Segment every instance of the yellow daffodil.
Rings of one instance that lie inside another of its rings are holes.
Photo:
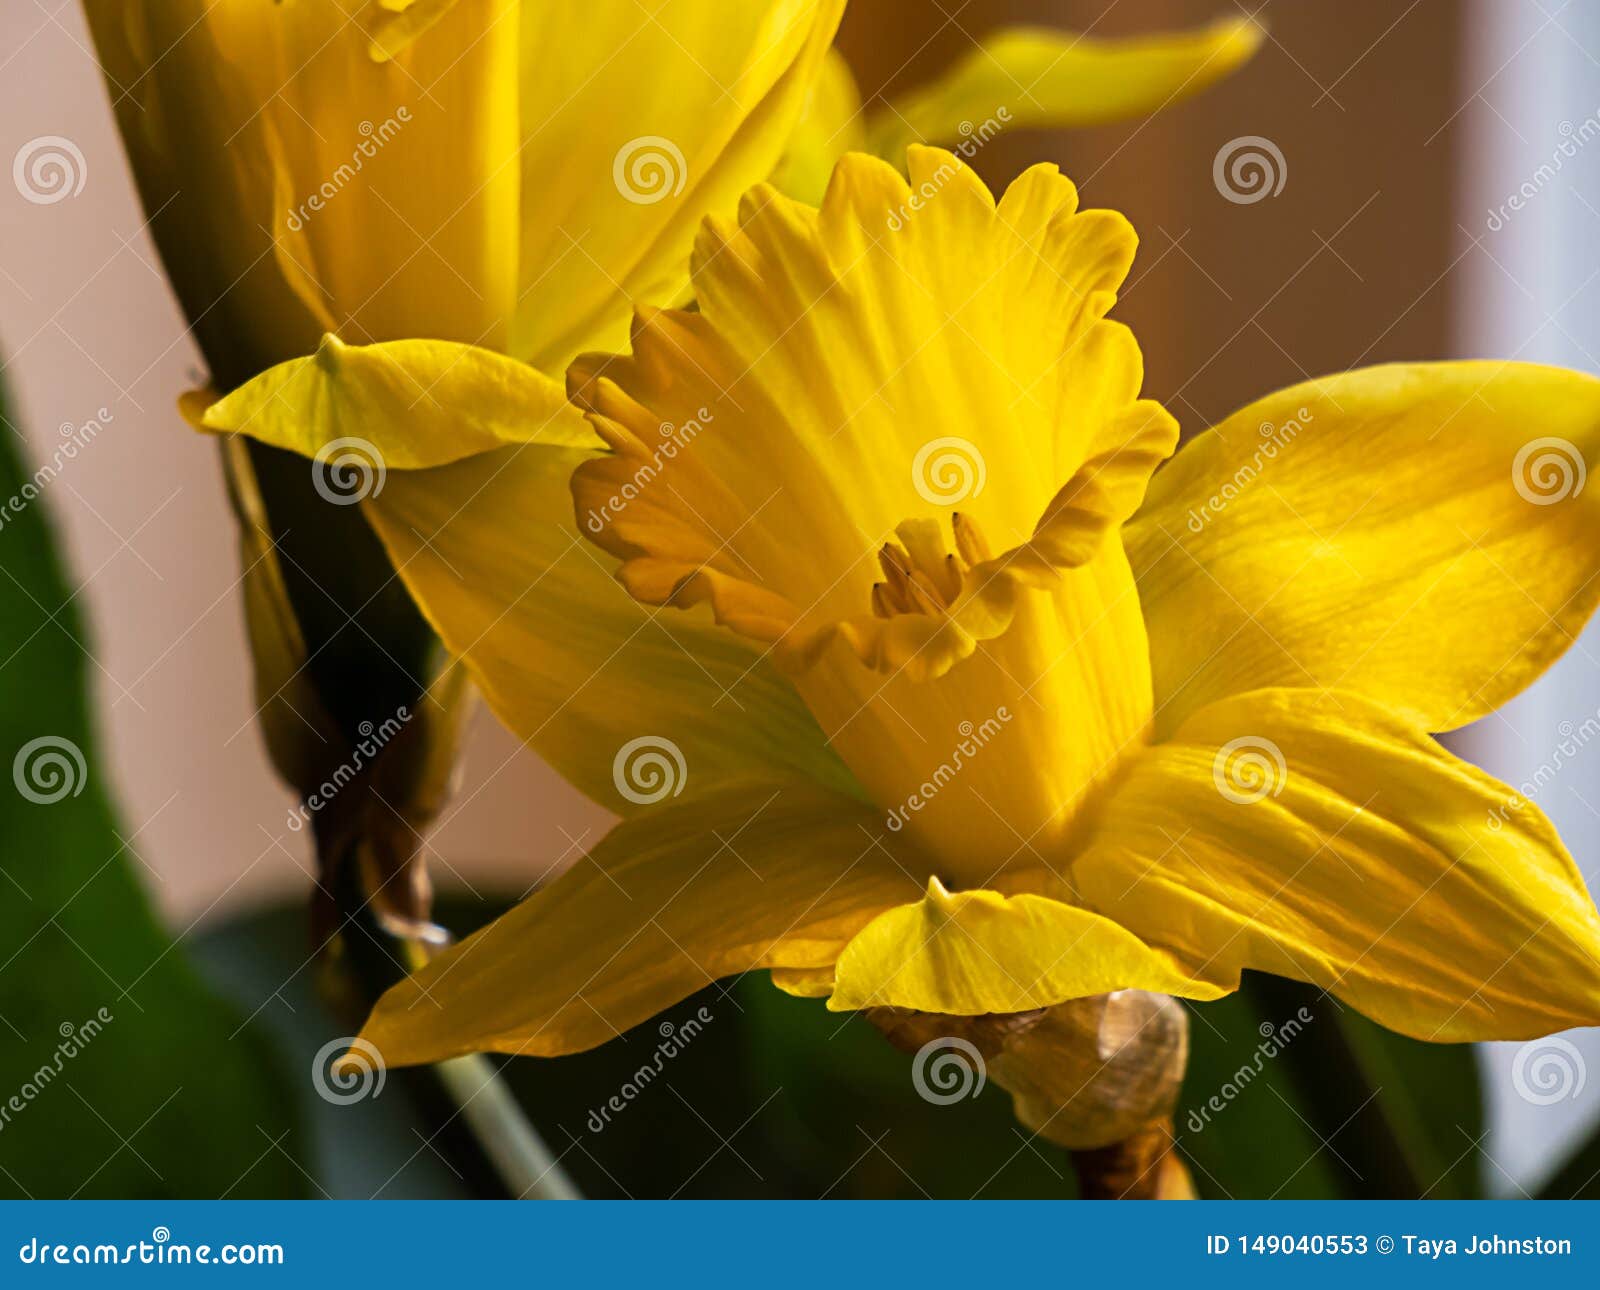
[[[688,250],[698,223],[780,165],[798,188],[809,187],[859,135],[902,155],[904,142],[969,132],[997,113],[1008,123],[1069,125],[1140,115],[1207,86],[1251,55],[1262,34],[1250,21],[1223,22],[1196,32],[1105,42],[1061,32],[1010,29],[975,49],[944,78],[867,117],[843,61],[828,51],[846,0],[602,0],[586,5],[530,5],[518,0],[84,0],[138,184],[170,273],[222,389],[312,349],[327,331],[355,344],[412,337],[459,340],[505,351],[557,376],[580,349],[623,345],[633,302],[680,303],[686,298]]]
[[[342,375],[385,386],[385,398],[435,408],[431,389],[418,381],[448,340],[479,346],[469,364],[516,400],[506,420],[459,420],[455,457],[492,450],[535,417],[551,421],[550,439],[588,448],[593,437],[567,400],[559,377],[580,350],[622,348],[634,304],[681,304],[690,297],[689,252],[702,216],[732,211],[749,184],[774,173],[803,191],[854,141],[899,155],[904,141],[950,135],[980,146],[1002,125],[1076,125],[1154,110],[1214,81],[1253,53],[1261,34],[1252,22],[1228,22],[1191,34],[1107,43],[1051,32],[1004,31],[912,97],[869,114],[831,43],[845,0],[602,0],[582,6],[484,0],[85,0],[91,24],[153,231],[219,389],[250,381],[305,417],[320,454],[316,474],[238,440],[223,457],[241,528],[245,594],[263,728],[276,765],[303,797],[349,764],[354,739],[408,704],[426,714],[372,771],[382,811],[355,793],[319,818],[322,911],[335,926],[332,892],[374,905],[391,932],[427,934],[429,894],[417,843],[447,793],[465,694],[356,510],[341,508],[339,473],[349,465],[377,501],[386,469],[433,464],[440,445],[424,440],[413,464],[404,434],[377,444]],[[308,391],[278,383],[274,363],[315,352]],[[376,368],[359,344],[389,341]],[[842,790],[851,791],[849,772],[825,766]],[[452,391],[459,375],[448,366],[434,373]]]
[[[280,0],[85,0],[91,25],[154,234],[221,387],[228,388],[281,360],[311,352],[324,331],[362,342],[415,336],[460,340],[502,349],[557,374],[579,348],[625,339],[629,300],[680,301],[688,246],[702,214],[726,207],[777,163],[836,28],[845,0],[670,0],[666,3],[525,4],[517,0]]]
[[[395,1063],[482,1049],[551,1056],[599,1044],[720,976],[756,969],[839,1010],[884,1006],[955,1015],[1017,1012],[1131,987],[1204,1000],[1234,989],[1246,967],[1311,981],[1394,1029],[1434,1041],[1523,1037],[1600,1020],[1600,920],[1571,859],[1542,813],[1432,739],[1506,702],[1564,650],[1599,600],[1600,497],[1573,485],[1600,455],[1600,380],[1563,370],[1495,361],[1359,369],[1268,395],[1174,452],[1177,424],[1141,393],[1142,355],[1129,329],[1106,318],[1134,256],[1135,233],[1116,212],[1079,209],[1075,187],[1048,165],[1029,170],[998,201],[955,155],[913,147],[908,176],[863,155],[839,163],[819,212],[758,186],[732,221],[707,220],[694,251],[695,312],[642,310],[628,357],[584,356],[568,377],[588,424],[549,404],[522,365],[466,345],[328,346],[213,406],[206,422],[310,453],[357,418],[397,468],[369,511],[409,589],[510,726],[622,822],[561,878],[385,996],[365,1033]]]
[[[814,86],[773,184],[785,193],[813,205],[819,203],[834,163],[848,151],[868,151],[899,166],[912,143],[948,144],[968,160],[1006,129],[1087,127],[1148,115],[1206,88],[1252,57],[1264,38],[1264,29],[1251,19],[1232,18],[1192,31],[1109,39],[1049,28],[1005,27],[985,37],[943,72],[898,98],[865,105],[850,67],[834,49]]]
[[[358,343],[420,337],[472,341],[525,359],[559,402],[563,367],[579,349],[624,343],[631,301],[682,302],[692,235],[703,214],[726,209],[778,163],[843,12],[844,0],[613,0],[585,5],[489,0],[85,0],[91,27],[152,229],[218,388],[228,390],[286,359],[314,352],[325,331]],[[384,468],[359,425],[348,426],[341,449],[314,469],[234,442],[223,457],[240,527],[244,589],[262,728],[277,768],[302,795],[347,769],[361,737],[402,708],[427,714],[406,744],[385,749],[385,764],[406,792],[386,791],[383,809],[362,817],[355,793],[320,817],[319,852],[326,858],[368,846],[406,858],[417,850],[418,829],[445,798],[466,689],[440,672],[438,648],[345,488],[380,487]],[[331,815],[356,815],[349,829],[329,828]],[[415,887],[380,878],[388,892]]]

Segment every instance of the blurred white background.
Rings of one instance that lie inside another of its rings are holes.
[[[1462,307],[1456,312],[1457,350],[1463,356],[1492,356],[1551,363],[1600,374],[1600,57],[1600,11],[1593,5],[1546,6],[1478,0],[1466,50],[1463,101],[1471,113],[1477,147],[1466,152],[1461,185]],[[1589,748],[1583,724],[1600,715],[1600,635],[1593,624],[1585,637],[1534,687],[1462,738],[1463,751],[1509,784],[1539,783],[1536,801],[1557,825],[1594,893],[1600,893],[1600,746]],[[1553,1146],[1600,1123],[1600,1096],[1593,1089],[1545,1107],[1519,1095],[1514,1077],[1519,1044],[1483,1045],[1495,1095],[1492,1159],[1508,1176],[1493,1180],[1513,1195],[1519,1182],[1541,1174]],[[1591,1077],[1600,1078],[1600,1029],[1567,1034]],[[1514,193],[1523,209],[1507,208]]]

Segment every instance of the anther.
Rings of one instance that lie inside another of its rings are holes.
[[[957,551],[970,567],[991,559],[990,548],[976,522],[963,512],[955,512],[952,517],[952,529]]]

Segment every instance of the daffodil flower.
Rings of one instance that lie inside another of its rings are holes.
[[[1195,30],[1110,39],[1052,28],[1007,26],[985,36],[947,68],[899,97],[865,104],[850,67],[837,49],[831,49],[810,93],[773,182],[782,192],[816,206],[836,161],[850,151],[864,151],[900,165],[911,143],[947,144],[969,160],[1005,129],[1080,128],[1148,115],[1215,84],[1253,56],[1267,33],[1249,18],[1225,18]]]
[[[359,342],[424,337],[466,341],[506,351],[556,375],[579,349],[625,339],[630,299],[681,302],[687,251],[700,217],[730,205],[777,164],[842,15],[845,0],[672,0],[668,3],[523,4],[520,0],[85,0],[100,58],[153,229],[220,388],[229,388],[281,360],[312,352],[325,331]]]
[[[463,341],[504,351],[556,377],[580,350],[623,346],[633,302],[677,304],[687,299],[687,253],[702,216],[732,209],[741,193],[780,166],[798,188],[815,185],[858,136],[900,157],[905,143],[971,130],[996,113],[1019,124],[1073,125],[1142,115],[1204,88],[1251,56],[1263,34],[1253,22],[1232,19],[1192,32],[1109,41],[1045,30],[1009,29],[978,45],[942,78],[868,114],[832,43],[846,0],[600,0],[587,4],[530,4],[507,0],[84,0],[99,56],[155,237],[220,388],[227,389],[284,359],[311,353],[324,332],[358,343],[417,337]]]
[[[728,208],[779,161],[836,29],[845,0],[607,0],[590,4],[476,0],[85,0],[88,17],[149,222],[217,389],[231,389],[283,360],[314,352],[325,331],[359,343],[421,337],[467,341],[516,355],[559,401],[563,368],[578,350],[624,343],[631,300],[678,304],[686,297],[688,251],[701,216]],[[381,486],[385,466],[359,426],[350,426],[344,444],[313,468],[230,442],[224,460],[240,526],[242,577],[262,729],[277,769],[303,795],[347,768],[362,733],[403,707],[423,714],[405,743],[385,749],[386,807],[362,814],[353,793],[319,819],[319,851],[326,871],[346,835],[410,865],[424,823],[447,797],[456,734],[471,691],[438,671],[441,650],[407,598],[347,490]],[[385,860],[375,884],[392,894],[425,890]],[[185,402],[201,408],[215,396],[203,390]],[[325,871],[322,893],[343,885]]]
[[[732,221],[708,219],[694,249],[696,312],[641,310],[628,356],[583,356],[568,376],[577,410],[548,404],[521,364],[458,344],[340,347],[277,370],[211,408],[206,423],[304,451],[359,422],[399,468],[369,511],[409,589],[510,727],[622,822],[560,878],[387,994],[365,1030],[392,1063],[480,1050],[553,1056],[602,1043],[720,976],[755,970],[836,1010],[886,1006],[953,1015],[1018,1012],[1127,988],[1213,1000],[1252,968],[1312,982],[1395,1030],[1434,1041],[1522,1037],[1600,1020],[1600,920],[1573,862],[1540,810],[1433,740],[1494,709],[1530,683],[1572,640],[1599,599],[1600,498],[1578,486],[1600,452],[1600,380],[1560,369],[1494,361],[1387,366],[1334,375],[1265,396],[1174,452],[1177,424],[1141,391],[1142,357],[1131,331],[1106,317],[1134,258],[1135,234],[1119,213],[1079,209],[1076,188],[1050,165],[1031,168],[997,201],[956,155],[913,147],[908,174],[856,154],[840,161],[819,211],[758,186]]]

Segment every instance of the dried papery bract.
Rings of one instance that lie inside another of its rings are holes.
[[[1194,1195],[1187,1171],[1173,1151],[1172,1115],[1187,1061],[1188,1019],[1183,1007],[1168,995],[1126,989],[1027,1012],[963,1017],[895,1009],[869,1009],[867,1015],[894,1045],[911,1054],[940,1039],[962,1038],[981,1054],[989,1078],[1012,1093],[1015,1115],[1027,1128],[1072,1152],[1083,1196],[1091,1198],[1184,1199]]]

